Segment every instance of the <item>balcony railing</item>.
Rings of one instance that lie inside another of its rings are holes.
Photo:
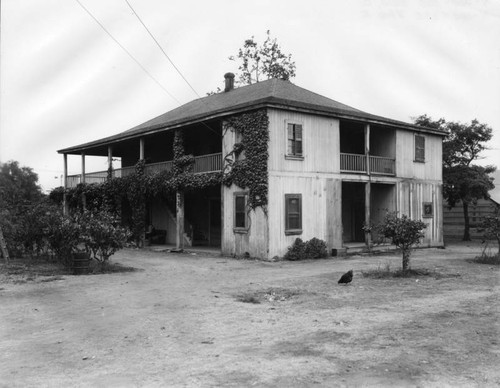
[[[201,173],[221,171],[222,169],[222,153],[216,153],[194,157],[193,173]],[[170,171],[173,166],[173,161],[163,161],[165,162],[154,163],[145,165],[144,172],[146,174],[150,174],[161,171]],[[107,180],[108,175],[107,171],[85,173],[85,183],[101,183]],[[129,176],[135,172],[135,166],[113,169],[112,178]],[[81,183],[81,174],[67,176],[67,187],[69,188],[76,187],[77,184]]]
[[[370,172],[374,174],[391,175],[395,175],[395,159],[390,158],[386,157],[374,156],[370,156]]]
[[[356,154],[340,153],[340,166],[341,172],[360,173],[367,173],[366,155]],[[370,156],[369,159],[370,172],[373,174],[386,175],[395,175],[395,159],[386,157],[374,156]]]

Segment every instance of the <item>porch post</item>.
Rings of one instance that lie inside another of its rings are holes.
[[[366,124],[364,128],[365,153],[366,163],[366,170],[368,175],[370,175],[370,125]]]
[[[64,170],[63,175],[64,173],[63,189],[64,187],[63,196],[63,214],[66,215],[68,214],[68,208],[67,195],[66,193],[68,180],[67,177],[68,168],[67,157],[67,153],[63,154],[64,166]]]
[[[85,154],[83,151],[81,154],[81,183],[84,184],[85,184]],[[82,193],[82,200],[83,208],[85,211],[86,207],[86,198],[85,193]]]
[[[177,191],[176,196],[176,250],[184,250],[184,193],[181,191]]]
[[[144,158],[145,141],[144,137],[141,137],[140,140],[139,158],[139,160],[143,160]]]
[[[370,199],[371,195],[371,183],[369,180],[365,185],[365,226],[369,226],[371,222],[371,203]],[[365,232],[365,242],[368,247],[372,246],[371,245],[371,233],[367,232]]]
[[[364,129],[365,141],[365,151],[366,165],[366,169],[368,176],[368,181],[365,185],[365,226],[371,226],[371,200],[370,202],[371,194],[371,181],[370,158],[370,125],[366,124]],[[371,240],[371,232],[365,232],[365,243],[370,249],[372,241]]]
[[[112,156],[112,147],[110,144],[108,147],[108,167],[107,178],[108,180],[112,178],[113,176]]]

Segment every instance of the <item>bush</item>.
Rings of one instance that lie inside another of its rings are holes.
[[[399,218],[396,212],[389,212],[386,215],[382,223],[376,227],[376,231],[386,238],[391,239],[392,243],[401,249],[403,255],[402,262],[402,268],[403,272],[409,270],[410,266],[410,256],[413,245],[418,245],[421,239],[425,236],[423,231],[427,226],[425,223],[419,220],[413,220],[404,215]]]
[[[485,241],[488,240],[496,240],[498,245],[498,252],[496,256],[500,256],[500,207],[497,207],[494,214],[485,216],[480,225],[479,231],[483,231]]]
[[[60,211],[49,214],[47,226],[45,232],[48,243],[53,252],[58,260],[65,265],[68,266],[72,265],[72,254],[78,251],[78,247],[80,243],[81,227],[73,217],[63,215]]]
[[[293,245],[289,247],[287,252],[284,257],[285,260],[295,261],[296,260],[302,260],[322,258],[328,255],[325,241],[315,238],[314,238],[304,243],[300,238],[296,238],[296,239]]]
[[[86,251],[91,254],[94,259],[104,265],[110,257],[118,250],[124,247],[131,233],[125,228],[121,226],[118,218],[112,214],[106,211],[95,212],[85,211],[76,217],[77,221],[81,228],[80,240],[85,246]]]

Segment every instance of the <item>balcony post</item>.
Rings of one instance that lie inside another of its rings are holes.
[[[139,156],[139,160],[143,160],[144,158],[145,145],[145,141],[144,137],[141,137],[140,139]]]
[[[364,138],[365,145],[365,149],[366,167],[366,171],[369,176],[370,174],[370,128],[370,124],[366,124],[364,128],[364,134],[365,140]]]
[[[371,195],[371,183],[369,180],[365,185],[365,226],[370,226],[371,224],[371,199],[370,201]],[[365,230],[365,242],[368,247],[371,247],[371,232],[366,232]]]
[[[68,215],[69,211],[67,199],[67,195],[66,193],[68,181],[67,177],[68,175],[68,170],[67,155],[65,152],[63,155],[63,166],[64,164],[63,171],[64,176],[63,187],[64,188],[63,195],[63,213],[64,215]]]
[[[108,147],[108,168],[107,179],[109,180],[113,177],[113,173],[112,156],[112,147],[110,144]]]
[[[84,184],[85,184],[85,154],[83,151],[81,154],[81,183]],[[82,202],[83,208],[85,211],[86,207],[86,197],[84,191],[82,194]]]
[[[368,227],[371,225],[371,184],[370,153],[370,124],[366,123],[364,128],[365,142],[366,172],[368,176],[368,181],[365,185],[365,226]],[[365,242],[370,249],[371,245],[371,232],[365,232]]]
[[[184,193],[181,191],[177,191],[176,196],[176,249],[180,251],[184,249]]]

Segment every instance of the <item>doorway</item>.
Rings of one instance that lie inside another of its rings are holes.
[[[365,183],[355,182],[342,182],[342,215],[343,237],[343,243],[356,242],[365,242],[365,234],[363,228],[365,217]]]

